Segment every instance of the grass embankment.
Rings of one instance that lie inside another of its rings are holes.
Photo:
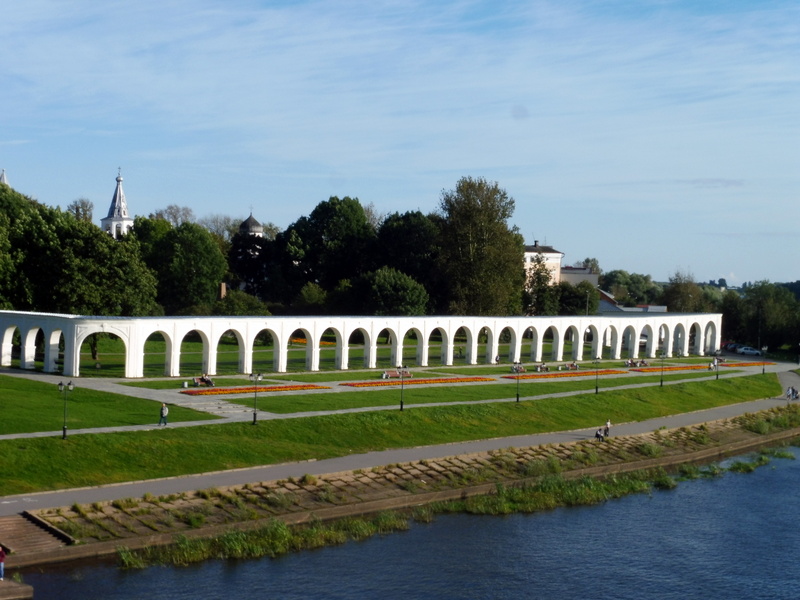
[[[474,496],[461,500],[438,502],[418,507],[412,511],[390,511],[367,517],[348,518],[327,522],[317,521],[307,525],[290,526],[278,519],[271,519],[262,527],[248,531],[232,530],[218,536],[189,538],[183,535],[178,536],[174,544],[133,550],[121,545],[118,550],[118,560],[121,568],[144,568],[154,565],[184,566],[210,559],[274,558],[288,553],[362,540],[375,536],[409,529],[411,519],[420,523],[430,523],[440,514],[464,513],[480,515],[506,515],[516,513],[530,513],[568,506],[586,506],[637,493],[649,493],[656,489],[673,489],[680,479],[721,476],[725,470],[716,465],[705,467],[686,465],[675,478],[660,468],[617,474],[601,478],[583,477],[568,479],[557,473],[544,474],[537,481],[516,486],[498,484],[494,494]],[[748,460],[737,460],[727,470],[746,474],[770,462],[770,458],[795,458],[791,451],[766,451]]]
[[[39,438],[0,441],[0,450],[4,463],[4,476],[0,484],[0,495],[95,485],[310,459],[319,459],[378,450],[594,427],[610,419],[614,422],[630,422],[778,395],[781,390],[775,374],[679,384],[663,387],[642,388],[516,403],[499,403],[418,408],[414,410],[347,414],[259,422],[257,426],[245,423],[174,429],[164,428],[148,431],[72,436],[65,440],[57,438]]]
[[[3,415],[0,421],[0,434],[25,433],[61,430],[64,422],[64,394],[53,384],[21,378],[0,375],[0,406]],[[81,388],[79,384],[70,392],[66,392],[67,425],[69,430],[89,428],[153,424],[158,423],[160,403],[154,401]],[[216,419],[211,415],[173,405],[170,409],[169,419],[173,422]]]

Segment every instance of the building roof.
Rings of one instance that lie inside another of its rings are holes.
[[[254,235],[263,234],[263,226],[255,219],[251,213],[249,217],[244,221],[240,224],[239,231],[242,234],[249,234]]]
[[[563,252],[557,250],[550,246],[546,246],[540,245],[538,240],[535,240],[534,245],[526,245],[524,249],[525,253],[559,254],[563,256]]]
[[[119,173],[116,179],[117,183],[116,189],[106,219],[128,219],[129,217],[125,195],[122,186],[123,179]]]

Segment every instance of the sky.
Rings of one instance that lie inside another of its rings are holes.
[[[382,214],[437,210],[441,195],[465,175],[495,181],[515,200],[514,224],[530,245],[537,240],[564,253],[565,265],[595,257],[604,271],[620,269],[665,281],[679,271],[701,282],[725,278],[729,286],[756,281],[799,281],[800,197],[800,5],[794,0],[522,0],[365,1],[152,0],[15,0],[0,14],[0,164],[13,188],[48,205],[65,207],[79,197],[93,201],[95,223],[107,214],[120,168],[130,213],[145,216],[170,204],[191,207],[198,218],[219,214],[244,219],[250,214],[283,229],[332,196],[353,196]]]

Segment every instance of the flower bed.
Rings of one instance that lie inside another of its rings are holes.
[[[307,339],[303,338],[290,338],[290,344],[307,345]],[[320,342],[320,346],[335,346],[336,342],[327,341],[322,339]]]
[[[684,366],[677,366],[661,367],[655,366],[640,368],[632,368],[629,370],[634,371],[650,373],[665,371],[663,372],[672,371],[697,370],[708,370],[708,365],[686,365]]]
[[[298,384],[296,385],[251,386],[236,387],[202,388],[181,390],[181,393],[192,396],[200,396],[223,395],[240,394],[260,392],[270,392],[297,391],[321,389],[330,389],[330,387],[311,384]]]
[[[613,369],[601,369],[596,371],[589,368],[577,371],[560,371],[537,373],[514,375],[504,375],[501,377],[508,379],[538,379],[557,378],[582,377],[600,375],[624,374],[627,372]]]
[[[740,367],[761,366],[774,365],[777,363],[771,362],[761,361],[759,362],[747,362],[725,363],[721,363],[721,366],[728,367]]]
[[[493,378],[483,377],[454,377],[450,378],[428,378],[418,379],[412,378],[392,380],[384,380],[364,382],[349,382],[341,383],[338,385],[353,387],[380,387],[406,385],[435,384],[465,383],[482,382],[490,382],[495,380]]]

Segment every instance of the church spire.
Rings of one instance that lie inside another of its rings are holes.
[[[121,167],[118,170],[118,175],[116,179],[117,185],[107,217],[119,219],[122,218],[128,218],[128,210],[125,195],[122,186]]]
[[[117,184],[111,203],[107,217],[101,220],[101,227],[107,232],[115,238],[126,234],[133,227],[133,219],[129,216],[127,204],[124,192],[122,186],[121,168],[119,168],[116,180]]]
[[[2,184],[9,185],[6,175],[5,169],[2,169],[2,171],[0,171],[0,184]]]

